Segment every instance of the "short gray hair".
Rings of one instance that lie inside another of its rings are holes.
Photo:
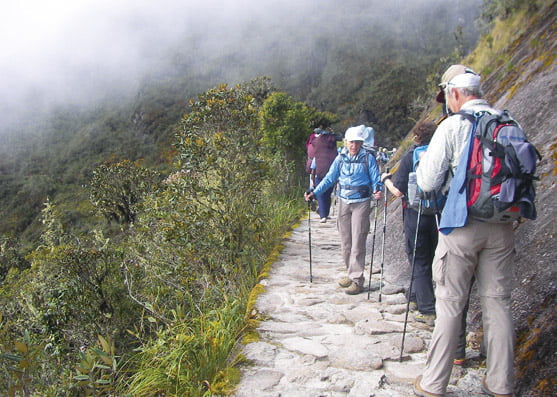
[[[452,87],[448,86],[446,87],[445,88],[445,95],[448,96],[449,89],[452,90],[459,90],[463,95],[468,96],[473,96],[478,98],[482,98],[483,96],[483,92],[479,86],[469,87]]]

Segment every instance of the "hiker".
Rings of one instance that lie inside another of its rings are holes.
[[[418,211],[407,204],[409,175],[413,170],[413,156],[415,148],[428,144],[430,139],[438,126],[432,121],[422,121],[415,126],[412,131],[413,140],[415,144],[403,157],[393,180],[391,180],[392,173],[383,173],[381,180],[393,195],[402,199],[403,213],[403,229],[405,240],[405,246],[411,268],[414,265],[412,285],[412,290],[407,292],[411,310],[419,310],[414,316],[415,320],[433,326],[435,318],[435,299],[432,280],[432,263],[438,240],[436,218],[433,212],[425,214],[422,210],[421,214],[418,233],[416,229],[418,217]],[[416,238],[416,247],[414,260],[414,242]]]
[[[486,373],[481,382],[482,390],[489,395],[511,396],[513,387],[513,325],[510,307],[510,299],[513,268],[514,245],[513,224],[484,222],[468,216],[467,205],[456,206],[452,204],[463,198],[466,203],[466,191],[452,186],[462,186],[467,171],[466,152],[463,165],[458,166],[467,145],[473,122],[455,112],[463,110],[467,112],[486,111],[497,113],[482,97],[479,75],[462,65],[451,65],[442,77],[440,86],[451,114],[441,123],[435,133],[417,171],[417,183],[423,191],[429,192],[442,187],[446,190],[451,189],[442,214],[439,239],[433,264],[433,278],[436,283],[436,321],[423,375],[417,377],[414,383],[414,393],[419,396],[441,396],[445,394],[450,377],[464,309],[468,298],[472,277],[476,277],[482,308],[482,314],[487,352]],[[448,171],[451,177],[445,182]]]
[[[377,151],[376,160],[378,163],[383,165],[387,163],[389,159],[387,156],[386,152],[386,148],[379,147],[379,148]]]
[[[345,289],[346,293],[352,295],[362,292],[364,284],[364,270],[366,250],[366,241],[370,228],[371,199],[372,195],[378,201],[382,196],[382,185],[378,166],[374,158],[368,154],[362,146],[365,138],[364,128],[360,126],[348,128],[345,134],[346,145],[335,159],[326,175],[313,191],[305,192],[304,197],[308,201],[325,191],[338,182],[337,194],[340,199],[337,220],[337,227],[341,237],[341,249],[344,263],[347,269],[347,276],[340,279],[338,284]]]
[[[312,187],[316,187],[326,175],[332,163],[338,154],[337,149],[337,142],[342,140],[342,137],[328,132],[329,131],[316,129],[316,133],[311,143],[313,150],[313,158],[310,166],[311,172]],[[321,223],[325,223],[329,217],[331,205],[331,196],[334,188],[334,184],[330,188],[316,195],[318,203],[318,211]]]
[[[309,177],[309,187],[310,189],[316,187],[312,185],[313,181],[312,177],[311,176],[311,164],[315,154],[315,150],[312,144],[313,140],[320,130],[321,132],[320,128],[315,128],[308,138],[306,142],[306,152],[307,154],[305,170]]]

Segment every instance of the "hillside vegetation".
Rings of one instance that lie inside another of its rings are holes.
[[[364,123],[376,127],[380,145],[397,145],[417,119],[435,109],[429,99],[434,96],[435,84],[445,67],[470,51],[478,36],[472,24],[459,25],[455,20],[476,8],[456,2],[439,1],[429,10],[403,6],[390,25],[393,32],[382,30],[367,3],[354,1],[339,22],[376,21],[332,39],[326,25],[308,49],[300,44],[300,56],[289,58],[279,56],[292,42],[278,44],[259,70],[242,54],[212,53],[212,63],[200,65],[185,53],[175,53],[173,66],[145,82],[133,100],[114,100],[89,109],[68,106],[48,115],[30,113],[26,121],[2,136],[0,168],[0,393],[7,395],[94,395],[227,395],[238,376],[230,355],[242,332],[249,329],[250,291],[270,262],[283,233],[298,219],[305,205],[300,198],[307,178],[302,173],[305,139],[314,127],[322,126],[341,132],[349,125]],[[486,76],[490,95],[518,99],[523,88],[538,80],[533,77],[554,67],[554,48],[548,56],[537,38],[555,41],[555,2],[492,1],[481,17],[484,23],[500,15],[524,28],[505,41],[499,35],[516,29],[511,24],[487,34],[468,60]],[[555,142],[546,127],[545,134],[534,135],[546,158],[542,171],[548,192],[540,195],[543,217],[556,215],[544,206],[551,199],[549,177],[555,178]],[[536,229],[526,224],[518,229],[540,248],[552,229]],[[531,373],[519,373],[520,390],[544,391],[554,386],[524,381]],[[521,56],[511,63],[506,60],[519,44],[534,45],[531,58]],[[530,342],[527,326],[544,317],[529,318],[524,311],[518,315],[521,336]],[[527,272],[532,281],[544,261],[533,261],[526,248],[520,258],[529,263]],[[554,306],[554,289],[532,288],[549,309]],[[543,346],[543,336],[551,333],[551,322],[544,321],[531,348]],[[527,69],[532,77],[514,91],[509,81],[518,81]],[[531,314],[545,309],[521,294]],[[552,374],[540,360],[537,374]],[[519,120],[531,121],[529,114],[516,112]],[[554,259],[555,250],[540,253]],[[519,111],[530,107],[521,101]],[[529,65],[542,63],[535,71]]]

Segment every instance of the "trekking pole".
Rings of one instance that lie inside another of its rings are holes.
[[[334,185],[333,193],[333,197],[332,212],[332,216],[336,215],[335,214],[335,208],[337,204],[337,184]]]
[[[372,242],[372,247],[370,263],[370,272],[369,277],[368,294],[367,298],[369,301],[370,297],[371,288],[372,268],[374,256],[374,252],[376,236],[377,221],[378,211],[379,200],[376,200],[375,211],[374,228]]]
[[[411,277],[406,308],[405,318],[403,330],[401,348],[400,353],[400,357],[399,361],[402,362],[403,351],[404,347],[405,337],[407,325],[408,315],[409,311],[410,299],[412,293],[413,281],[415,266],[415,262],[417,242],[420,222],[422,211],[422,201],[420,200],[418,208],[418,213],[414,243],[412,259],[411,268]]]
[[[312,273],[312,253],[311,232],[311,220],[310,222],[311,214],[311,200],[312,202],[311,198],[308,202],[307,200],[308,206],[308,227],[309,247],[309,261],[310,279],[310,283],[312,283],[312,278],[313,280]]]
[[[440,217],[441,211],[439,208],[437,200],[437,195],[435,191],[432,192],[433,197],[433,201],[435,218],[436,222],[437,229],[439,232],[440,221]]]
[[[385,186],[384,203],[383,231],[382,248],[382,255],[380,273],[380,277],[379,296],[378,301],[381,302],[382,288],[383,281],[384,259],[385,248],[386,232],[386,228],[387,206],[387,197],[388,191],[386,187]],[[390,168],[386,168],[386,172],[388,173]]]

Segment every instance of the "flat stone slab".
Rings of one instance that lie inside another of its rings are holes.
[[[320,358],[328,357],[328,351],[322,344],[317,342],[309,339],[298,337],[282,339],[282,344],[286,349],[299,352],[303,354],[310,355]]]

